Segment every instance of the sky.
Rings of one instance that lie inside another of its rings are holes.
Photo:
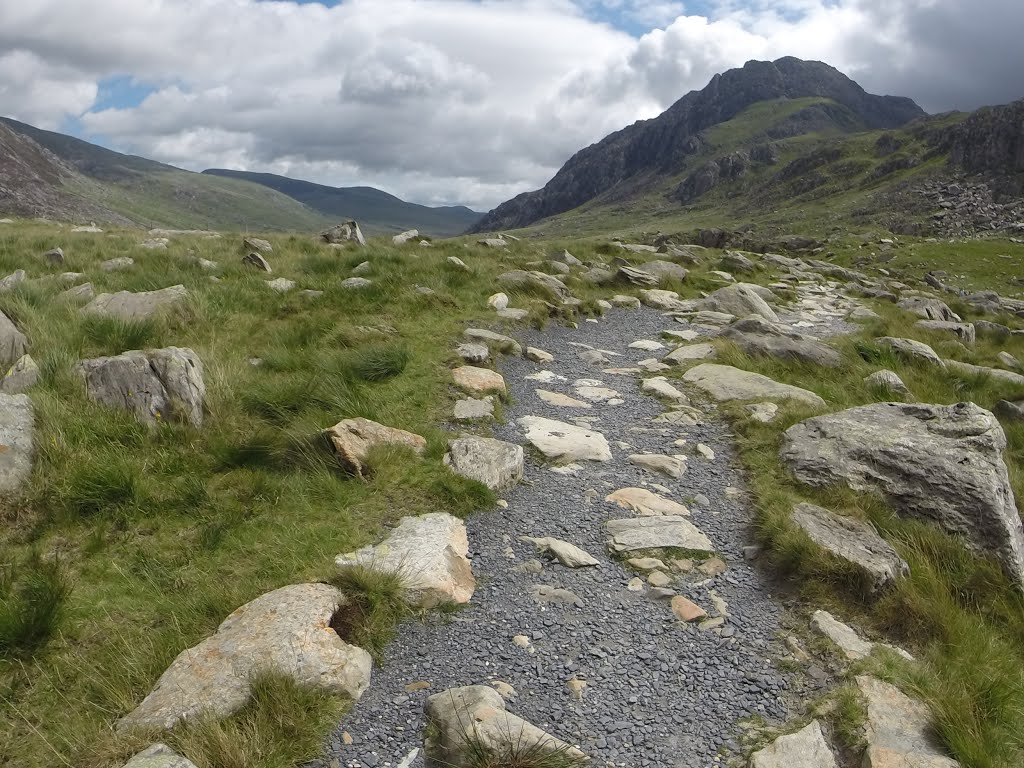
[[[1017,0],[438,0],[0,0],[0,114],[191,170],[218,167],[276,173],[337,186],[369,185],[427,205],[463,204],[485,211],[518,193],[541,187],[574,152],[637,120],[656,116],[687,92],[704,87],[713,75],[752,59],[769,60],[789,55],[831,63],[873,93],[911,96],[930,113],[1004,103],[1024,97],[1024,2]]]

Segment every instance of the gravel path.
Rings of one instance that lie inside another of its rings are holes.
[[[660,330],[680,327],[653,310],[614,310],[598,323],[583,322],[578,330],[551,325],[544,333],[523,329],[514,334],[520,341],[550,351],[557,360],[546,367],[515,357],[501,362],[513,403],[505,412],[506,424],[494,427],[495,438],[524,443],[515,418],[536,415],[570,422],[582,415],[613,444],[613,462],[587,464],[575,475],[556,474],[527,451],[526,482],[505,493],[509,508],[478,514],[468,521],[470,553],[479,586],[470,606],[449,619],[406,624],[374,674],[370,689],[330,738],[326,766],[420,766],[423,757],[408,758],[422,744],[424,698],[449,687],[502,681],[516,688],[509,709],[561,738],[579,745],[597,766],[704,768],[724,763],[738,750],[736,722],[754,714],[776,722],[787,718],[786,696],[796,681],[776,668],[773,661],[786,655],[779,638],[782,609],[764,577],[743,558],[742,547],[751,543],[751,510],[736,489],[742,488],[726,424],[713,421],[686,429],[651,423],[665,408],[639,391],[636,376],[609,375],[581,360],[576,342],[619,353],[610,366],[627,367],[653,354],[627,347],[632,340],[659,339]],[[633,515],[604,499],[611,491],[628,486],[648,487],[690,507],[692,520],[711,540],[730,568],[712,579],[697,571],[681,575],[672,588],[716,615],[712,593],[728,604],[726,623],[714,630],[676,621],[666,600],[626,589],[635,572],[607,555],[603,522]],[[561,537],[600,559],[600,567],[572,570],[547,561],[539,575],[516,569],[537,556],[532,545],[518,540],[523,535]],[[621,393],[624,403],[574,411],[545,405],[534,392],[537,387],[575,396],[572,383],[579,378],[595,378]],[[699,442],[714,450],[714,461],[691,454],[686,473],[678,480],[644,471],[625,461],[631,453],[692,453]],[[538,605],[531,590],[539,583],[574,591],[583,605]],[[545,368],[567,379],[546,384],[524,378]],[[574,678],[588,684],[579,701],[566,683]],[[531,649],[519,648],[511,639],[520,634],[531,639]],[[429,689],[407,691],[406,685],[429,682]],[[672,446],[678,438],[688,441],[682,448]]]

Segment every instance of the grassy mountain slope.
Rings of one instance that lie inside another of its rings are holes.
[[[260,184],[289,196],[314,210],[336,218],[352,218],[357,220],[364,229],[380,232],[397,232],[416,228],[427,235],[446,236],[460,234],[477,222],[482,215],[463,206],[431,207],[406,202],[383,191],[370,187],[336,188],[272,174],[216,169],[208,169],[203,174],[244,180]]]

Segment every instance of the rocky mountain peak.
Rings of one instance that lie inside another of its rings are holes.
[[[519,195],[490,212],[473,228],[476,232],[521,227],[578,206],[606,192],[627,179],[642,174],[668,175],[679,171],[687,159],[705,147],[701,131],[727,121],[759,101],[814,97],[831,99],[854,117],[863,129],[896,128],[926,113],[909,98],[870,95],[851,79],[827,64],[788,57],[773,61],[748,61],[744,66],[715,76],[704,89],[686,94],[659,117],[634,124],[575,154],[543,189]]]

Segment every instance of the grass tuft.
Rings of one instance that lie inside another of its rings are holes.
[[[332,619],[331,625],[343,640],[368,650],[380,664],[380,654],[396,634],[398,623],[412,611],[405,599],[407,576],[401,571],[387,571],[359,565],[342,568],[330,581],[349,597],[349,603],[338,610]]]
[[[45,645],[57,628],[65,602],[70,592],[70,585],[67,574],[56,560],[45,561],[35,552],[20,563],[0,563],[0,655],[28,655]]]
[[[358,350],[353,353],[350,361],[351,369],[355,376],[367,382],[380,382],[396,377],[403,373],[410,360],[410,353],[406,348],[395,345],[381,345]]]

